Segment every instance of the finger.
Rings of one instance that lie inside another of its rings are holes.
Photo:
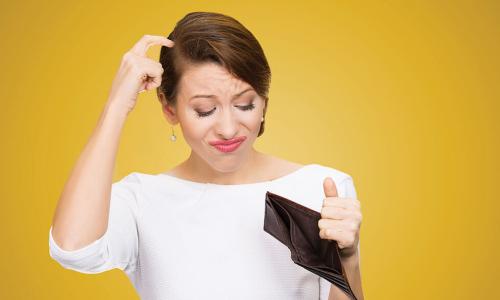
[[[141,91],[138,92],[141,93],[145,91],[151,90],[161,85],[163,70],[164,69],[153,66],[150,70],[144,72],[147,72],[141,76],[142,82],[143,80]]]
[[[175,43],[169,39],[165,37],[161,36],[149,35],[145,35],[132,47],[133,48],[129,51],[137,55],[142,56],[146,56],[146,53],[149,48],[150,47],[154,45],[161,45],[165,46],[170,47],[174,46]]]
[[[335,228],[336,229],[343,229],[343,222],[340,220],[335,220],[331,219],[321,218],[318,222],[318,228],[321,229]]]
[[[161,82],[161,76],[155,76],[153,77],[148,77],[148,79],[142,84],[144,85],[143,89],[147,91],[154,89],[160,86]]]
[[[146,89],[149,90],[155,89],[161,85],[162,76],[163,70],[159,71],[150,77],[148,77],[148,79],[146,83]]]
[[[325,239],[340,241],[341,241],[345,238],[343,237],[347,234],[340,228],[324,228],[319,231],[319,234],[320,238]]]
[[[330,177],[326,177],[323,182],[323,186],[325,195],[327,197],[337,197],[337,191],[336,186],[334,180]]]
[[[361,223],[356,220],[349,219],[341,220],[337,220],[326,218],[321,218],[318,222],[318,227],[321,229],[329,229],[327,228],[339,229],[343,232],[354,234],[359,231]]]
[[[351,211],[343,208],[333,207],[329,206],[331,207],[323,207],[321,210],[321,218],[325,218],[332,219],[341,220],[350,218],[353,214]]]
[[[319,234],[320,238],[330,240],[335,240],[340,250],[346,249],[349,247],[355,247],[353,246],[356,242],[356,237],[341,229],[329,228],[328,229],[324,229],[320,230]]]
[[[359,209],[360,207],[360,203],[358,200],[349,198],[327,197],[329,198],[325,198],[323,202],[323,206],[331,206],[340,207],[348,209],[353,208]]]
[[[145,58],[139,57],[138,60],[139,69],[141,73],[143,80],[145,76],[150,77],[161,76],[164,70],[161,64],[162,63],[156,62],[148,58]]]
[[[146,83],[146,88],[147,90],[151,90],[156,88],[160,86],[161,82],[161,76],[156,76],[151,79],[151,80]]]

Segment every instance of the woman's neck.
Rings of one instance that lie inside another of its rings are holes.
[[[212,166],[202,159],[192,151],[188,159],[179,165],[176,172],[185,179],[200,182],[208,182],[216,184],[237,184],[252,183],[260,180],[261,176],[265,176],[264,172],[266,165],[269,165],[269,160],[268,156],[252,148],[247,159],[234,166]]]

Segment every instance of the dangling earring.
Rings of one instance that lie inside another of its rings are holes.
[[[173,142],[177,141],[176,140],[176,135],[175,137],[173,126],[171,126],[172,130],[172,135],[170,136],[170,140]]]

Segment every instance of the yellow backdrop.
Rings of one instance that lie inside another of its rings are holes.
[[[500,6],[498,1],[375,1],[371,3],[311,0],[300,3],[264,1],[213,1],[209,3],[186,1],[13,1],[0,4],[0,100],[2,223],[1,245],[2,261],[0,299],[138,299],[132,285],[119,269],[96,275],[85,275],[64,269],[48,256],[48,233],[54,210],[64,183],[97,121],[122,55],[144,34],[167,35],[178,20],[191,11],[215,11],[231,15],[248,27],[260,41],[268,58],[273,73],[265,134],[255,142],[259,150],[302,163],[320,163],[345,171],[353,176],[364,216],[361,232],[361,262],[364,292],[367,299],[500,299],[496,271],[500,270],[498,230],[499,203],[495,182],[500,178],[499,135]],[[115,181],[132,171],[161,172],[185,159],[189,150],[177,125],[178,142],[169,142],[170,128],[164,119],[154,92],[142,94],[124,129],[116,165]],[[160,48],[154,47],[147,53],[157,60]]]

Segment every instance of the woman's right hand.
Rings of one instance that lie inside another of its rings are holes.
[[[127,114],[132,111],[135,106],[138,93],[148,90],[152,90],[160,86],[162,78],[163,71],[162,64],[147,57],[146,53],[150,46],[158,44],[169,47],[174,47],[174,42],[163,36],[148,35],[144,35],[129,51],[124,54],[118,71],[113,81],[108,99],[108,103],[114,107],[125,110]]]

